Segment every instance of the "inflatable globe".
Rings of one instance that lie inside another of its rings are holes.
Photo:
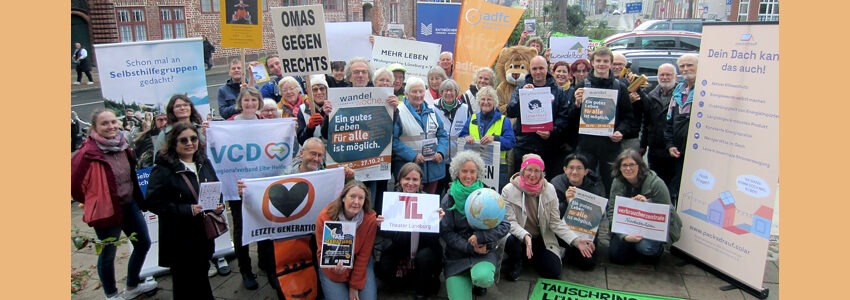
[[[472,192],[467,198],[464,209],[469,225],[474,228],[484,230],[493,228],[502,222],[505,216],[506,210],[505,202],[495,190],[488,188],[481,188]]]

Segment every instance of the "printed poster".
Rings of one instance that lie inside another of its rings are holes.
[[[210,112],[203,54],[202,38],[195,38],[95,45],[99,79],[101,84],[101,92],[104,99],[104,106],[115,111],[117,116],[123,116],[124,109],[130,107],[138,107],[137,111],[165,111],[168,100],[175,94],[186,94],[205,120]]]
[[[330,74],[329,46],[325,29],[325,20],[322,5],[275,7],[270,8],[277,52],[281,60],[281,68],[282,76],[289,76],[311,74]]]
[[[602,219],[606,212],[606,208],[608,199],[596,195],[590,192],[576,188],[576,196],[569,204],[564,219],[569,227],[573,231],[581,237],[590,240],[594,240],[598,231]]]
[[[627,235],[642,235],[645,239],[667,242],[670,205],[638,201],[625,197],[617,196],[615,199],[614,213],[612,219],[611,231],[615,233],[619,233]]]
[[[238,179],[265,177],[283,174],[289,166],[293,155],[295,141],[295,121],[290,118],[278,118],[278,119],[244,120],[210,122],[209,127],[206,131],[207,147],[207,156],[213,164],[218,178],[222,185],[222,193],[224,201],[239,200],[236,183]]]
[[[391,24],[387,24],[387,33],[388,31],[387,37],[402,39],[403,39],[405,35],[404,30],[404,24],[394,23],[389,23]]]
[[[417,41],[376,36],[371,58],[372,57],[371,65],[375,70],[393,63],[398,63],[403,65],[407,71],[406,77],[414,76],[422,78],[427,82],[427,73],[432,67],[437,66],[442,45]]]
[[[198,203],[202,208],[204,210],[212,210],[216,209],[219,203],[221,203],[221,182],[201,182],[199,185],[198,199]]]
[[[348,62],[351,58],[358,57],[371,58],[372,46],[368,39],[371,34],[371,22],[330,22],[325,24],[329,49],[329,56],[331,61],[343,61]]]
[[[391,178],[391,159],[393,128],[393,107],[386,104],[386,99],[393,94],[392,88],[365,87],[363,88],[336,88],[328,90],[328,99],[333,105],[333,109],[329,116],[329,121],[326,163],[329,168],[334,168],[341,164],[346,164],[355,170],[355,179],[362,181],[382,180]]]
[[[529,37],[534,36],[536,36],[536,19],[532,18],[527,18],[529,19],[524,19],[524,32],[527,32]]]
[[[527,89],[525,88],[519,89],[520,113],[520,117],[522,132],[551,131],[553,128],[553,116],[552,105],[554,98],[549,87],[542,87],[540,88]]]
[[[409,193],[385,192],[383,200],[382,212],[385,219],[381,226],[381,230],[388,231],[415,232],[439,233],[439,226],[440,220],[439,216],[440,200],[439,195],[418,193]]]
[[[319,259],[321,268],[333,268],[340,264],[346,268],[353,268],[355,239],[357,226],[356,222],[325,221],[322,236],[320,238],[322,242],[321,250]]]
[[[244,245],[261,240],[273,240],[315,233],[317,219],[321,210],[338,197],[344,187],[344,168],[335,168],[311,172],[282,176],[248,179],[244,180],[246,187],[243,191],[243,238],[240,242]]]
[[[457,139],[458,144],[457,151],[470,150],[479,154],[484,162],[484,174],[479,174],[479,179],[486,188],[490,188],[500,193],[501,191],[501,187],[507,183],[499,182],[499,177],[501,165],[500,162],[500,142],[493,142],[483,145],[478,142],[471,143],[467,143],[464,138]],[[451,155],[454,156],[456,152]]]
[[[588,37],[577,37],[573,36],[567,37],[553,37],[555,36],[549,38],[550,48],[551,46],[550,61],[553,63],[560,61],[564,61],[571,64],[579,59],[588,59],[589,51],[589,41]]]
[[[263,0],[220,0],[219,4],[221,33],[221,46],[227,48],[242,48],[263,49],[263,33],[262,26],[263,22],[262,18],[263,14],[260,8]]]
[[[416,37],[418,41],[440,44],[443,51],[455,52],[455,43],[457,35],[458,23],[460,17],[461,3],[425,2],[416,2]]]
[[[581,112],[579,128],[579,134],[599,136],[612,136],[615,130],[615,126],[617,107],[617,101],[618,91],[609,89],[585,88],[581,108]]]

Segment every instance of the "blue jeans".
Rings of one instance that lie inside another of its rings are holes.
[[[318,270],[318,274],[321,286],[325,299],[349,299],[349,286],[347,282],[335,282],[327,277],[322,270]],[[373,260],[371,257],[367,266],[366,283],[363,289],[359,293],[359,298],[362,300],[373,300],[377,299],[377,289],[375,275],[373,267]]]
[[[651,260],[659,258],[663,254],[663,250],[662,246],[664,242],[646,239],[642,239],[639,243],[633,243],[625,241],[620,237],[616,235],[613,235],[610,241],[609,248],[609,258],[612,263],[619,264],[627,264],[632,263],[643,257]]]
[[[129,259],[128,263],[126,287],[131,288],[135,287],[141,282],[139,275],[151,243],[146,223],[140,210],[134,201],[129,204],[122,205],[123,217],[123,225],[114,227],[99,229],[95,227],[95,232],[99,241],[111,237],[118,239],[122,231],[128,236],[135,232],[137,240],[132,242],[133,250]],[[102,284],[104,291],[108,298],[118,292],[116,284],[114,262],[117,250],[115,245],[110,244],[104,246],[98,257],[97,269],[99,278]]]

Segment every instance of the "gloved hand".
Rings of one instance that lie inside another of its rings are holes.
[[[311,116],[307,124],[307,127],[311,129],[315,128],[317,126],[321,125],[323,122],[323,118],[321,114],[317,113]]]

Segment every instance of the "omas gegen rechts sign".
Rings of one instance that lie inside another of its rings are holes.
[[[323,9],[321,5],[307,5],[309,6],[276,7],[271,9],[276,46],[280,57],[283,76],[328,73],[330,64]]]

